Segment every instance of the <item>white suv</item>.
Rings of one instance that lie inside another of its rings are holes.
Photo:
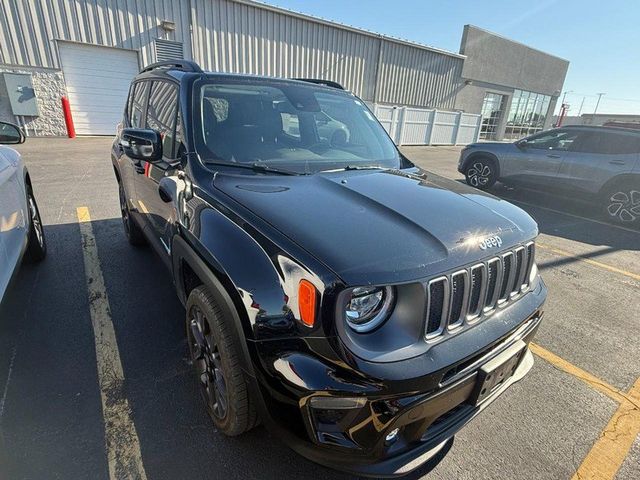
[[[34,196],[29,175],[19,153],[11,148],[0,145],[0,266],[0,303],[3,298],[9,283],[21,262],[23,255],[29,261],[40,261],[46,256],[46,246],[41,219]],[[10,123],[0,122],[0,144],[19,144],[25,142],[25,137],[19,127]]]

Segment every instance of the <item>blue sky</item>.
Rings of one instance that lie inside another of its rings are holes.
[[[469,23],[571,61],[564,90],[575,92],[567,94],[566,100],[571,106],[570,114],[577,114],[584,97],[583,113],[592,113],[597,99],[596,93],[605,92],[597,112],[605,113],[640,113],[640,0],[360,0],[268,0],[267,3],[327,19],[457,52],[459,49],[463,26]]]

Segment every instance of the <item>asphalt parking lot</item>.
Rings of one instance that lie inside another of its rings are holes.
[[[50,254],[43,264],[22,268],[0,312],[0,479],[109,479],[100,387],[96,373],[96,350],[90,310],[90,286],[87,280],[78,208],[88,208],[106,295],[125,380],[121,392],[130,407],[147,479],[209,478],[349,478],[304,460],[261,427],[240,438],[228,439],[214,429],[203,408],[186,357],[182,309],[167,273],[150,249],[130,248],[123,234],[117,199],[117,187],[109,160],[110,138],[30,139],[19,148],[29,168],[45,226]],[[594,217],[593,205],[526,191],[516,191],[497,186],[493,193],[511,200],[531,214],[539,222],[538,263],[549,290],[545,319],[536,339],[536,363],[530,375],[509,390],[457,436],[449,454],[430,472],[425,467],[409,478],[458,479],[531,479],[640,479],[640,232],[610,226]],[[409,147],[403,152],[420,166],[446,177],[461,178],[456,169],[459,147]]]

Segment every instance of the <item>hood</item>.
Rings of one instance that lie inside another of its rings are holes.
[[[459,183],[412,168],[413,173],[377,170],[324,173],[306,176],[244,175],[217,174],[214,180],[214,186],[246,207],[286,235],[329,267],[349,285],[397,283],[423,278],[476,261],[488,255],[478,245],[486,236],[501,235],[504,249],[537,236],[537,225],[525,212],[507,202]]]

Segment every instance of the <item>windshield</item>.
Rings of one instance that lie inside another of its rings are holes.
[[[205,164],[225,162],[252,165],[257,164],[302,174],[342,168],[363,167],[399,168],[400,160],[396,147],[375,118],[361,100],[346,92],[313,86],[281,82],[226,82],[206,83],[200,87],[198,96],[199,112],[196,116],[196,147]]]

